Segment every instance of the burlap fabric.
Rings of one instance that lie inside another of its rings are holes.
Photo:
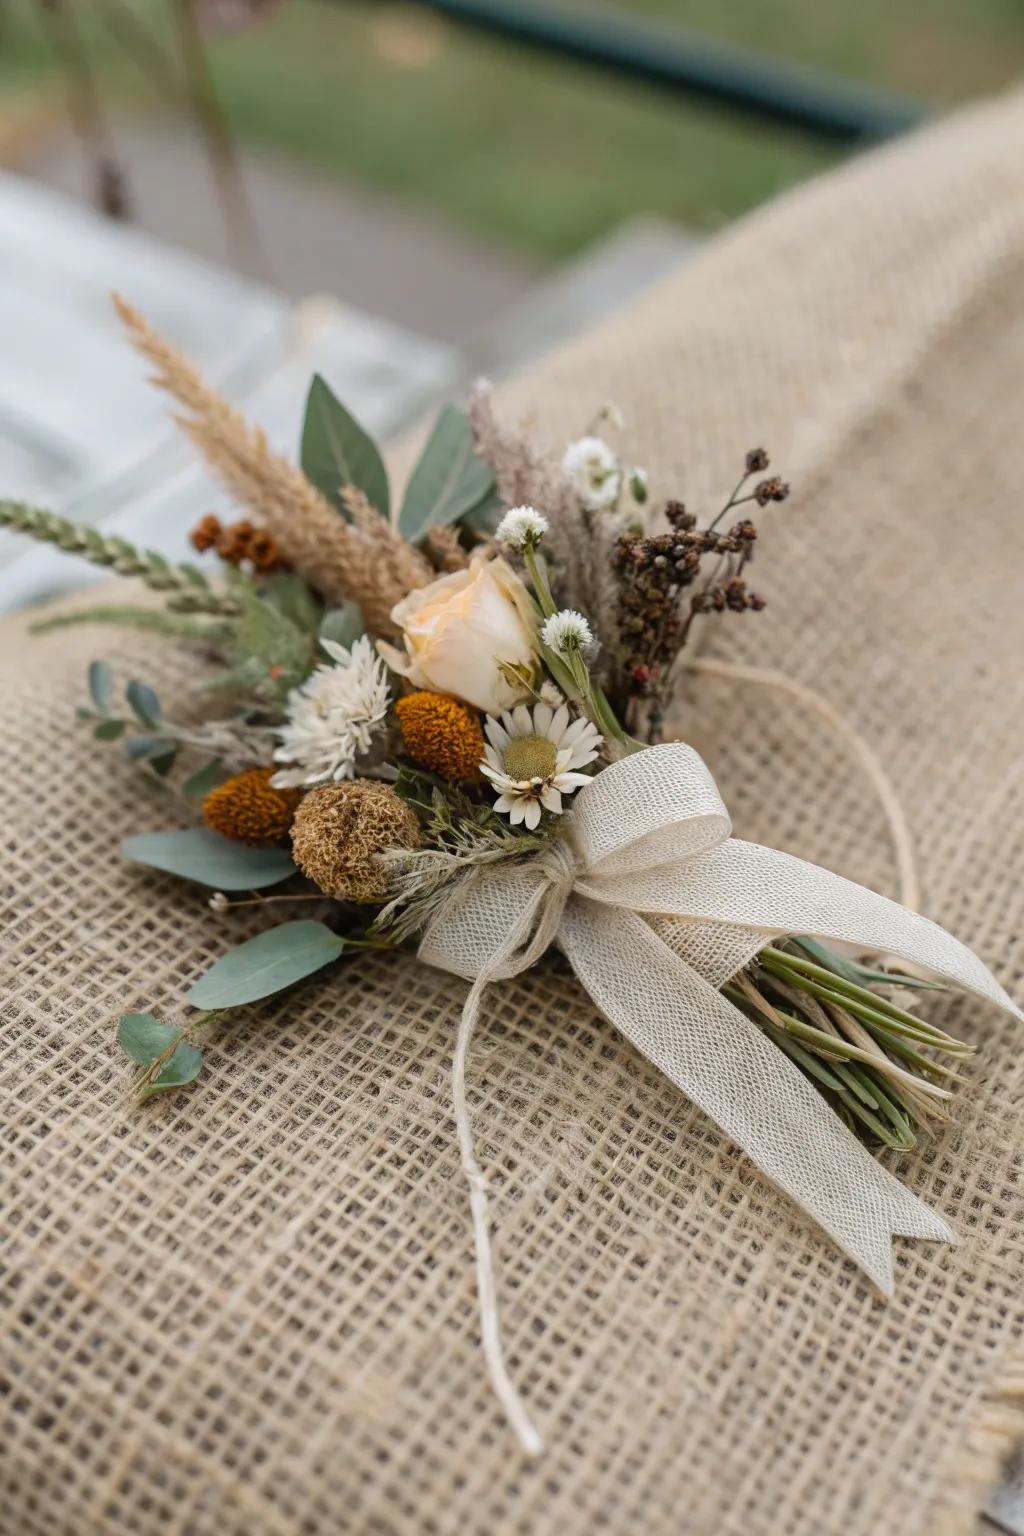
[[[470,1079],[480,1158],[492,1181],[500,1294],[511,1367],[549,1444],[539,1463],[523,1462],[490,1394],[479,1353],[469,1223],[450,1116],[450,1056],[463,983],[407,960],[370,960],[311,983],[223,1031],[196,1090],[135,1111],[111,1023],[125,1005],[172,1015],[182,990],[220,950],[270,920],[215,917],[197,891],[119,864],[115,843],[128,830],[174,823],[180,811],[72,721],[87,656],[107,654],[169,688],[175,663],[104,634],[54,636],[29,646],[9,627],[3,692],[5,955],[2,1415],[2,1536],[297,1536],[301,1533],[669,1533],[690,1536],[862,1536],[884,1529],[949,1536],[968,1530],[1016,1421],[1003,1399],[1024,1321],[1024,1046],[1018,1026],[974,1004],[940,1010],[983,1045],[954,1127],[899,1165],[906,1180],[959,1228],[959,1248],[899,1243],[896,1299],[883,1305],[854,1268],[598,1017],[569,976],[550,963],[494,992],[472,1052]],[[657,487],[709,508],[747,447],[764,441],[799,493],[769,517],[757,575],[771,609],[718,624],[714,653],[773,665],[817,686],[873,739],[905,803],[920,858],[927,911],[976,947],[1019,998],[1024,938],[1024,771],[1022,767],[1024,259],[1024,98],[980,109],[799,191],[730,233],[645,300],[504,392],[503,411],[533,411],[556,441],[577,430],[606,397],[617,400]],[[873,796],[849,757],[794,701],[705,678],[685,689],[680,722],[712,766],[741,831],[892,891],[892,856]]]

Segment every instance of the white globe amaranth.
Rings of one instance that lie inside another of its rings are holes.
[[[549,649],[563,656],[575,651],[584,651],[593,645],[594,637],[590,624],[584,616],[576,610],[564,609],[546,618],[541,631],[541,639]]]
[[[522,505],[510,509],[504,515],[498,525],[495,534],[496,539],[510,548],[522,550],[528,547],[536,547],[549,529],[548,519],[533,506]]]

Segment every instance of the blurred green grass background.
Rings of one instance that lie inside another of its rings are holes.
[[[748,122],[559,60],[549,60],[467,31],[418,8],[367,0],[286,0],[270,22],[211,41],[210,55],[219,93],[235,131],[245,142],[270,144],[312,165],[434,210],[466,230],[543,261],[565,257],[638,212],[658,213],[697,228],[713,228],[836,159],[835,152],[767,124]],[[620,0],[618,9],[893,89],[936,109],[1000,88],[1024,72],[1024,2],[1018,0],[699,0]],[[32,0],[0,0],[0,92],[54,86],[54,64]],[[104,0],[82,0],[78,7],[98,73],[113,97],[138,107],[153,102],[154,87],[98,26]],[[167,25],[165,0],[120,0],[159,31]]]

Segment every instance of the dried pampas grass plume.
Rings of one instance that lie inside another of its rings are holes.
[[[600,681],[607,659],[615,654],[618,646],[617,616],[619,596],[611,555],[623,521],[617,513],[588,513],[558,462],[539,450],[525,433],[502,426],[494,414],[491,386],[486,380],[479,380],[470,395],[469,414],[477,453],[493,466],[498,494],[504,507],[531,506],[541,511],[549,524],[543,541],[558,567],[560,601],[566,606],[579,610],[595,622],[600,615],[603,654],[593,669]]]
[[[112,300],[133,344],[154,368],[153,382],[182,407],[175,419],[232,496],[272,535],[289,563],[330,601],[356,601],[370,630],[383,635],[396,632],[389,612],[410,590],[433,579],[431,564],[389,522],[370,509],[348,524],[295,465],[270,450],[263,430],[254,426],[205,382],[199,372],[152,328],[143,315],[117,294]]]

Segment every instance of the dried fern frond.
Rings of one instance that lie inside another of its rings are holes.
[[[619,593],[612,562],[613,545],[621,530],[621,519],[612,512],[588,513],[558,464],[539,451],[525,434],[501,426],[494,415],[490,385],[481,380],[470,395],[469,414],[477,452],[493,466],[499,496],[505,506],[530,505],[542,511],[550,524],[544,543],[558,567],[559,601],[600,623],[604,653],[594,672],[603,681],[607,662],[618,649],[617,614]]]
[[[149,325],[144,316],[116,294],[113,300],[132,342],[154,367],[153,382],[173,398],[183,410],[176,420],[229,492],[273,536],[291,565],[331,601],[353,600],[360,606],[369,629],[378,633],[394,633],[389,611],[412,588],[432,579],[430,563],[383,518],[347,523],[297,467],[270,449],[263,431],[249,424],[242,415],[205,382],[199,372]]]

